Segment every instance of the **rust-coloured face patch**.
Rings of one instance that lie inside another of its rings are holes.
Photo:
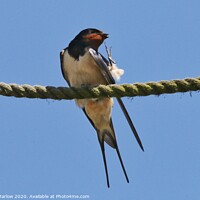
[[[98,48],[108,36],[108,34],[102,33],[92,33],[90,34],[89,34],[85,36],[83,36],[83,38],[89,41],[87,41],[91,46],[91,47],[95,49],[96,51]]]
[[[98,40],[102,41],[103,39],[102,35],[94,33],[90,34],[83,37],[86,38],[90,40]]]

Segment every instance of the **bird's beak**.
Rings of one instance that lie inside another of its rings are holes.
[[[108,35],[110,35],[106,33],[102,33],[102,35],[104,39],[108,38]]]

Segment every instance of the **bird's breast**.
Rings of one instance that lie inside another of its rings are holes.
[[[70,56],[67,50],[66,50],[64,54],[63,61],[63,71],[69,82],[71,86],[77,87],[81,87],[83,85],[91,85],[93,86],[101,84],[106,84],[106,80],[105,79],[101,73],[98,66],[88,51],[82,56],[79,57],[79,60],[75,60],[72,56]]]

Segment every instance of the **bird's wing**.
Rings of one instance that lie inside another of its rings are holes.
[[[105,61],[107,60],[103,57],[103,56],[93,49],[91,47],[89,50],[90,55],[92,56],[99,68],[102,74],[106,80],[108,84],[115,84],[115,81],[110,72],[108,67],[108,63],[107,65]]]
[[[63,64],[64,54],[67,49],[66,47],[65,49],[63,49],[60,53],[60,61],[62,74],[64,78],[67,82],[69,86],[70,86],[70,85],[67,74],[65,73],[64,72],[64,68]]]
[[[100,70],[102,74],[106,80],[108,84],[115,84],[115,81],[110,72],[108,68],[108,66],[109,62],[100,54],[96,51],[94,49],[90,48],[89,51],[90,54],[93,58],[99,67]],[[125,116],[132,131],[141,149],[144,151],[144,149],[142,143],[136,130],[131,119],[125,106],[121,98],[117,98],[117,100]]]

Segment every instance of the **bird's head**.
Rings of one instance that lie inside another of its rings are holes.
[[[81,41],[80,42],[85,44],[86,46],[90,46],[92,48],[96,50],[98,50],[98,48],[103,42],[107,37],[108,39],[108,34],[105,33],[97,29],[92,28],[88,28],[88,29],[83,30],[73,39],[77,40]]]

